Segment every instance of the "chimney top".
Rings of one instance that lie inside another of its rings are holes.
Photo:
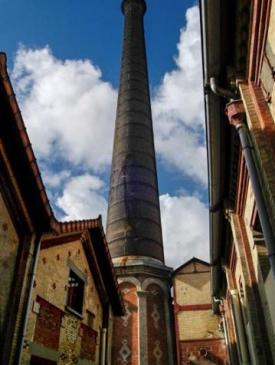
[[[126,15],[128,10],[132,8],[132,6],[133,6],[140,9],[143,16],[145,13],[147,8],[145,0],[123,0],[122,5],[122,12],[125,16]]]

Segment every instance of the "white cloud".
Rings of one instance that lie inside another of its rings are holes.
[[[102,195],[105,184],[104,182],[96,176],[86,174],[71,178],[65,185],[62,195],[57,201],[57,206],[64,211],[64,215],[61,220],[74,220],[94,218],[101,214],[104,222],[106,221],[107,201]]]
[[[60,172],[56,173],[47,168],[47,166],[46,165],[44,171],[42,168],[42,174],[43,180],[47,187],[51,189],[52,188],[56,188],[61,187],[64,182],[70,177],[70,172],[66,170],[58,171]]]
[[[111,160],[113,133],[116,106],[117,92],[109,83],[103,81],[100,69],[89,60],[70,60],[62,61],[54,57],[49,47],[38,49],[27,49],[21,46],[16,55],[12,76],[20,101],[22,111],[34,149],[39,158],[51,161],[53,156],[58,157],[75,165],[80,165],[97,172],[109,165]],[[206,184],[206,160],[205,145],[201,142],[203,130],[203,106],[201,52],[199,22],[199,11],[197,6],[187,9],[186,18],[186,27],[181,30],[180,39],[178,45],[178,54],[175,59],[176,67],[174,71],[166,73],[153,98],[152,105],[155,129],[156,149],[163,162],[181,171],[184,175],[192,178],[201,183]]]
[[[101,71],[88,60],[70,60],[62,61],[54,57],[49,48],[35,49],[28,49],[20,47],[16,55],[12,76],[21,102],[22,111],[34,149],[39,158],[52,160],[53,156],[61,158],[74,164],[81,164],[96,171],[105,167],[110,161],[111,155],[117,93],[110,84],[102,80]]]
[[[205,144],[201,142],[204,131],[203,127],[204,121],[203,92],[201,51],[199,9],[195,6],[187,10],[186,15],[186,27],[181,30],[180,40],[178,46],[178,55],[175,59],[176,67],[174,71],[165,74],[161,84],[158,88],[152,104],[155,127],[156,148],[161,157],[165,162],[170,164],[180,170],[185,174],[204,184],[207,184],[206,153]]]
[[[168,194],[160,196],[161,215],[162,219],[163,235],[165,254],[166,264],[175,268],[194,256],[209,261],[209,245],[208,222],[208,214],[206,206],[195,196],[172,196]]]
[[[27,49],[21,46],[16,54],[15,65],[12,74],[13,81],[31,140],[42,167],[44,180],[49,190],[51,201],[64,212],[62,219],[67,220],[95,218],[100,213],[106,221],[107,202],[104,196],[107,186],[97,175],[110,165],[111,159],[117,92],[111,84],[103,81],[100,69],[88,60],[69,60],[63,61],[56,58],[48,47],[40,49]],[[204,188],[207,182],[205,145],[203,141],[204,127],[204,119],[199,13],[198,7],[191,7],[186,14],[186,26],[181,31],[178,47],[178,54],[175,60],[175,70],[166,73],[152,99],[152,104],[156,145],[157,152],[162,161],[198,183]],[[176,267],[191,257],[196,256],[208,260],[208,211],[197,195],[188,196],[186,191],[177,195],[165,194],[160,197],[162,216],[162,222],[166,259],[167,264]],[[80,169],[81,175],[75,176]]]

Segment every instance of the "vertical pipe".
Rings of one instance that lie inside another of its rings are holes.
[[[41,244],[41,235],[38,235],[36,241],[35,239],[35,244],[34,251],[29,253],[32,255],[32,266],[31,271],[29,274],[30,278],[29,280],[29,284],[27,296],[27,303],[24,315],[23,323],[22,328],[22,334],[20,342],[20,344],[18,356],[18,364],[21,364],[22,353],[23,353],[24,342],[26,335],[27,327],[29,316],[31,306],[32,292],[34,282],[37,269],[39,256]]]
[[[102,326],[101,333],[100,352],[100,365],[107,365],[107,358],[108,338],[108,331],[109,321],[110,309],[109,304],[105,304],[103,308]]]
[[[106,355],[107,337],[107,328],[102,328],[101,331],[101,352],[100,361],[100,365],[106,365]]]
[[[257,208],[268,252],[269,261],[274,278],[275,276],[275,240],[266,205],[258,175],[257,169],[254,160],[253,151],[253,147],[249,140],[247,129],[244,123],[236,124],[236,129],[239,135],[240,140],[250,178],[255,198]]]
[[[247,346],[245,330],[244,328],[242,314],[240,306],[238,291],[235,289],[230,291],[232,299],[233,309],[234,318],[235,318],[237,332],[239,340],[239,346],[241,354],[241,365],[250,365],[249,359],[249,355]]]

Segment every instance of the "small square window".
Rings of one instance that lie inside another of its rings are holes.
[[[67,305],[69,308],[82,315],[83,310],[84,290],[85,282],[72,270],[71,269],[69,275],[68,292]]]

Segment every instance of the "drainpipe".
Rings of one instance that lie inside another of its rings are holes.
[[[229,340],[227,324],[225,316],[225,312],[223,303],[221,300],[220,309],[220,310],[222,318],[222,323],[224,332],[225,342],[228,349],[230,345]]]
[[[248,132],[247,128],[245,124],[245,111],[244,106],[242,100],[236,100],[226,105],[226,112],[228,116],[230,124],[235,127],[240,139],[242,149],[245,159],[254,194],[257,208],[261,225],[267,248],[270,265],[275,278],[275,239],[270,221],[269,216],[266,205],[260,182],[253,152],[254,149],[252,144],[250,141]]]
[[[228,334],[227,325],[225,317],[225,313],[223,301],[222,299],[219,299],[215,297],[213,297],[213,301],[219,305],[219,309],[221,314],[223,330],[225,339],[225,342],[228,348],[229,345],[229,339]]]
[[[242,314],[240,306],[238,291],[235,289],[230,291],[232,300],[234,317],[236,324],[237,332],[239,341],[239,345],[241,358],[241,365],[249,365],[249,355],[247,347],[246,336],[244,329],[243,322]]]
[[[101,331],[101,358],[100,365],[106,365],[106,348],[107,334],[107,330],[106,328],[102,328]]]
[[[246,163],[254,194],[260,220],[268,252],[269,261],[274,278],[275,276],[275,239],[265,201],[256,166],[255,158],[253,152],[254,148],[250,141],[248,131],[245,122],[245,111],[242,100],[236,100],[236,95],[232,92],[223,88],[219,87],[215,78],[211,77],[210,80],[210,86],[212,91],[217,95],[231,100],[226,107],[226,111],[230,124],[234,126],[239,136],[242,149]]]
[[[217,81],[216,78],[212,77],[210,79],[210,87],[212,91],[215,95],[220,96],[226,99],[232,100],[236,99],[236,95],[230,90],[223,88],[220,86],[219,86]]]
[[[18,359],[18,364],[21,364],[21,360],[23,352],[24,346],[24,342],[26,337],[27,327],[29,316],[30,311],[31,309],[32,291],[36,273],[37,269],[40,250],[41,244],[41,239],[42,235],[38,235],[34,245],[33,251],[28,254],[32,256],[32,265],[31,270],[29,274],[29,282],[27,298],[27,303],[25,308],[25,312],[23,316],[22,333],[19,350]]]
[[[109,304],[105,304],[103,308],[103,315],[102,322],[101,337],[100,356],[100,365],[106,365],[107,363],[107,354],[108,340],[108,336],[109,316]]]

